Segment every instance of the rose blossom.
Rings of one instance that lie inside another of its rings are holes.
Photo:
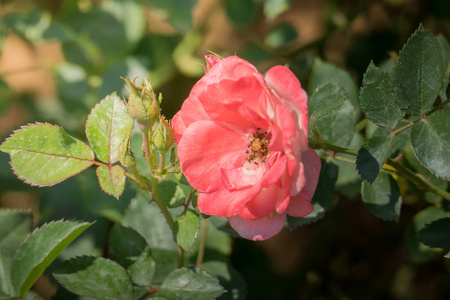
[[[285,66],[276,66],[270,69],[264,77],[248,62],[235,56],[217,60],[206,57],[209,71],[202,77],[192,89],[181,109],[172,119],[182,171],[192,186],[199,191],[198,206],[201,212],[205,214],[229,218],[230,225],[244,238],[255,240],[265,240],[279,233],[285,224],[286,215],[300,217],[308,215],[313,209],[311,202],[318,180],[321,164],[320,160],[316,152],[308,147],[308,126],[307,95],[293,73]]]

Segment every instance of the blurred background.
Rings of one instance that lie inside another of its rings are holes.
[[[30,122],[48,122],[61,125],[73,136],[85,140],[84,125],[90,109],[110,92],[126,93],[121,77],[148,77],[155,91],[163,94],[163,112],[169,119],[178,110],[194,84],[203,74],[203,56],[211,51],[223,56],[237,55],[250,61],[263,73],[276,64],[289,65],[310,95],[314,87],[309,81],[316,65],[331,63],[355,81],[354,93],[356,97],[364,73],[371,60],[388,68],[395,62],[398,52],[420,23],[433,34],[450,39],[450,0],[385,0],[381,1],[357,0],[113,0],[0,0],[0,142],[15,129]],[[414,239],[415,233],[426,221],[426,215],[416,213],[436,200],[419,192],[405,182],[401,190],[404,204],[399,222],[385,222],[371,214],[360,200],[360,180],[351,163],[339,162],[339,174],[333,204],[322,220],[292,230],[286,229],[279,235],[267,241],[257,243],[239,239],[233,241],[230,262],[242,275],[247,285],[248,299],[450,299],[450,277],[443,253],[420,245]],[[65,256],[84,253],[102,254],[111,221],[120,219],[134,194],[130,190],[118,201],[102,192],[95,181],[93,172],[86,172],[50,188],[30,187],[17,180],[10,169],[8,155],[0,152],[0,207],[32,209],[36,226],[57,218],[97,220],[96,224],[75,243],[72,252],[65,250]],[[47,300],[60,292],[52,281],[43,276],[34,287]],[[353,136],[352,147],[356,150],[371,132],[368,126],[362,128]],[[77,299],[66,294],[62,299]],[[412,161],[411,168],[421,168]]]

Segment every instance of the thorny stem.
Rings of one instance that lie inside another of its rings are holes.
[[[208,229],[209,221],[210,220],[206,219],[204,220],[203,221],[203,226],[201,232],[201,236],[199,248],[196,261],[196,267],[200,268],[202,264],[205,249],[207,233]]]
[[[388,159],[385,164],[381,168],[389,171],[393,171],[400,175],[409,180],[418,186],[424,189],[434,193],[447,200],[450,201],[450,193],[446,192],[425,179],[422,175],[413,173],[412,171],[406,168],[396,161],[391,159]],[[356,150],[344,148],[314,139],[309,139],[309,146],[314,149],[318,149],[329,150],[335,153],[342,153],[357,156],[358,152]],[[344,161],[354,163],[354,161],[339,156],[335,156],[335,158]]]

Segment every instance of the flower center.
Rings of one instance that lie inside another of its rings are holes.
[[[266,159],[269,153],[269,148],[270,138],[268,132],[260,132],[260,128],[257,128],[255,133],[249,138],[249,143],[248,143],[246,152],[247,156],[246,161],[250,163],[253,163],[257,165],[261,162],[265,162]]]

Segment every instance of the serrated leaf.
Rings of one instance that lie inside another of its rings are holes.
[[[18,293],[14,288],[11,281],[11,267],[12,259],[11,257],[0,254],[0,299],[8,299],[17,298],[19,297]]]
[[[89,257],[86,256],[74,258],[64,262],[56,267],[53,271],[54,276],[60,284],[73,293],[83,296],[91,297],[102,300],[120,300],[118,299],[128,300],[132,300],[132,283],[125,269],[115,262],[104,258],[96,257]]]
[[[117,165],[113,166],[106,166],[102,165],[97,168],[96,172],[101,188],[107,193],[113,196],[118,199],[122,194],[124,190],[125,186],[125,180],[126,178],[125,173],[125,169],[121,166]]]
[[[402,200],[397,182],[388,174],[384,173],[380,173],[376,180],[371,184],[365,181],[362,184],[361,191],[362,199],[365,204],[374,215],[384,220],[392,221],[393,220],[398,221]]]
[[[311,213],[304,217],[297,218],[289,216],[287,218],[287,222],[290,228],[293,229],[300,226],[314,222],[320,219],[324,216],[326,210],[331,207],[333,201],[335,184],[337,180],[338,176],[338,166],[334,161],[330,161],[326,162],[322,160],[322,166],[320,174],[318,183],[313,198],[311,202],[314,208]]]
[[[428,32],[420,25],[417,31],[411,37],[400,53],[399,58],[393,69],[394,98],[402,110],[410,114],[417,115],[426,115],[431,109],[441,88],[444,72],[442,52],[439,44],[436,40],[433,35]]]
[[[65,248],[86,229],[93,224],[89,223],[68,222],[58,221],[46,224],[34,231],[20,247],[16,253],[12,263],[12,282],[16,289],[20,291],[20,295],[24,296],[38,278],[48,266],[61,252]]]
[[[110,257],[121,265],[126,268],[132,280],[136,285],[145,286],[150,286],[152,282],[155,272],[155,262],[151,255],[151,251],[144,238],[134,230],[117,224],[116,223],[110,233],[109,242],[109,251]]]
[[[428,246],[435,248],[446,248],[450,247],[450,218],[443,218],[432,222],[425,225],[425,227],[420,230],[417,237],[419,241]]]
[[[31,212],[5,209],[0,209],[0,254],[5,255],[12,256],[17,250],[22,242],[28,235],[31,231],[33,226],[33,217]]]
[[[46,123],[37,123],[25,126],[15,132],[4,142],[0,146],[0,150],[10,154],[12,167],[15,173],[19,178],[32,185],[47,186],[51,186],[79,173],[91,166],[94,162],[94,155],[91,148],[82,142],[67,134],[63,128]]]
[[[395,145],[399,138],[398,136],[375,136],[366,141],[359,150],[356,161],[356,168],[362,179],[367,181],[370,185],[374,182],[378,175],[385,161],[391,153],[392,149]]]
[[[446,180],[450,180],[450,131],[447,129],[450,128],[450,111],[446,110],[441,110],[434,113],[424,120],[414,125],[411,131],[411,141],[415,155],[421,164],[427,168],[432,173],[437,176]]]
[[[324,62],[320,59],[316,59],[313,66],[309,82],[308,89],[310,94],[318,87],[326,83],[331,81],[336,83],[343,88],[355,110],[359,112],[359,105],[358,92],[357,87],[354,81],[348,72],[331,64]]]
[[[165,180],[158,183],[158,190],[165,204],[169,207],[177,207],[183,205],[186,198],[186,195],[184,191],[179,184],[169,180]]]
[[[379,126],[386,127],[390,129],[394,129],[404,116],[404,112],[400,110],[393,97],[393,88],[391,74],[383,71],[379,69],[371,62],[367,69],[366,73],[364,74],[363,85],[360,92],[360,101],[362,109],[370,120]]]
[[[130,136],[134,123],[132,118],[127,112],[127,108],[121,99],[114,93],[109,95],[93,108],[86,122],[86,132],[89,140],[98,159],[103,162],[111,165],[119,160],[119,147],[122,142]]]
[[[241,274],[232,267],[224,262],[218,261],[209,261],[202,264],[202,268],[213,275],[218,279],[220,284],[225,288],[227,292],[221,295],[218,299],[223,300],[242,300],[246,299],[247,294],[247,290],[245,281]]]
[[[181,268],[174,271],[167,276],[161,285],[160,289],[158,292],[159,295],[168,297],[172,299],[195,300],[210,300],[214,299],[220,295],[226,290],[218,283],[218,280],[206,272],[198,268],[184,268]]]
[[[176,221],[176,226],[174,232],[176,238],[177,244],[185,250],[190,251],[197,237],[200,226],[200,217],[197,212],[191,209],[187,209],[185,213],[178,217]]]
[[[424,228],[426,224],[442,218],[450,218],[450,213],[438,208],[434,206],[429,206],[418,213],[414,216],[411,222],[408,226],[405,234],[406,248],[411,259],[415,263],[422,263],[431,260],[439,251],[438,249],[434,249],[427,246],[422,243],[420,243],[417,237],[419,231]]]

